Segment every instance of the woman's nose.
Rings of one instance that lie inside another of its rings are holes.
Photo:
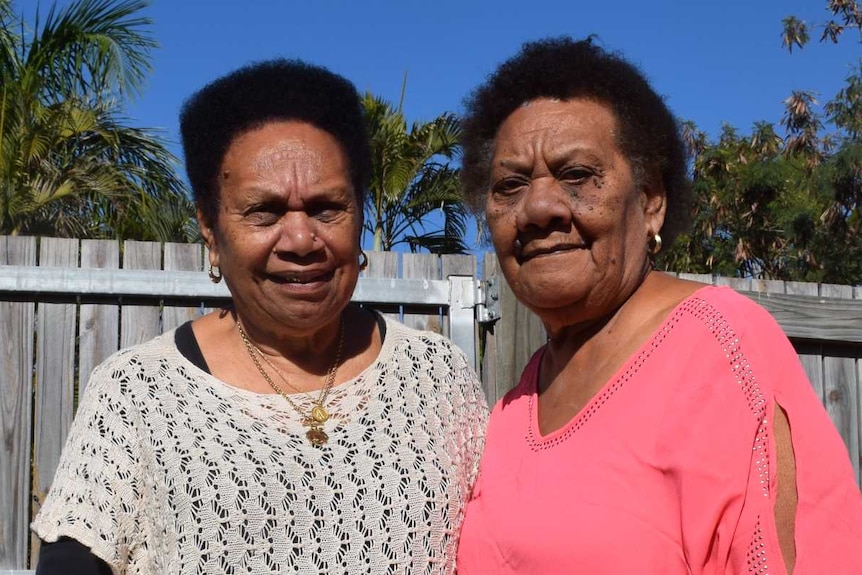
[[[306,213],[290,211],[282,217],[280,235],[276,247],[276,251],[282,253],[292,253],[302,257],[317,250],[320,244],[319,239],[316,235],[313,221]]]
[[[531,228],[542,229],[554,227],[568,227],[572,220],[572,212],[568,196],[555,178],[549,176],[533,179],[518,208],[516,219],[517,226],[521,230],[527,230]]]

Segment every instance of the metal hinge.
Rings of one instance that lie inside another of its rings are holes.
[[[477,282],[477,296],[476,315],[478,323],[492,323],[501,318],[500,291],[500,277],[496,274],[494,274],[486,280],[481,280]]]

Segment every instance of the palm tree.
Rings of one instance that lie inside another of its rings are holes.
[[[138,94],[150,69],[148,59],[155,42],[145,29],[151,22],[138,14],[147,4],[145,0],[76,0],[62,9],[50,8],[43,24],[38,14],[31,34],[19,17],[14,16],[10,0],[0,0],[0,151],[0,234],[31,234],[99,238],[118,237],[151,240],[182,240],[194,237],[193,210],[185,185],[176,173],[177,161],[154,131],[127,126],[122,115],[122,103]]]
[[[469,213],[463,201],[457,170],[450,165],[460,151],[459,143],[460,125],[454,114],[444,113],[428,123],[416,122],[408,129],[400,104],[396,109],[384,100],[367,93],[363,101],[372,149],[372,174],[371,185],[365,208],[365,230],[373,236],[373,250],[390,250],[398,244],[407,244],[413,252],[423,249],[433,253],[464,253],[468,250],[465,237]],[[436,214],[440,225],[431,224]]]

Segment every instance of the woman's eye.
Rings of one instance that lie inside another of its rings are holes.
[[[492,188],[492,193],[496,194],[507,195],[514,193],[520,189],[527,185],[527,181],[522,178],[517,178],[511,177],[509,178],[504,178],[495,182]]]
[[[308,211],[309,215],[323,221],[331,220],[344,210],[341,206],[333,204],[323,204],[311,207]]]
[[[593,174],[591,171],[581,168],[572,168],[564,170],[560,175],[559,180],[575,184],[582,184],[589,180]]]
[[[244,215],[247,220],[255,225],[271,225],[276,223],[280,219],[280,214],[274,207],[268,206],[256,206],[246,211]]]

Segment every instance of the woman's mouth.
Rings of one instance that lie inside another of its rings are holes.
[[[568,252],[586,248],[583,244],[567,243],[556,243],[554,244],[528,244],[521,249],[518,255],[518,259],[522,262],[539,257],[552,255],[564,252]]]
[[[296,285],[303,285],[328,281],[332,278],[334,272],[330,271],[322,272],[317,271],[313,272],[305,272],[289,273],[271,274],[269,278],[278,283]]]

